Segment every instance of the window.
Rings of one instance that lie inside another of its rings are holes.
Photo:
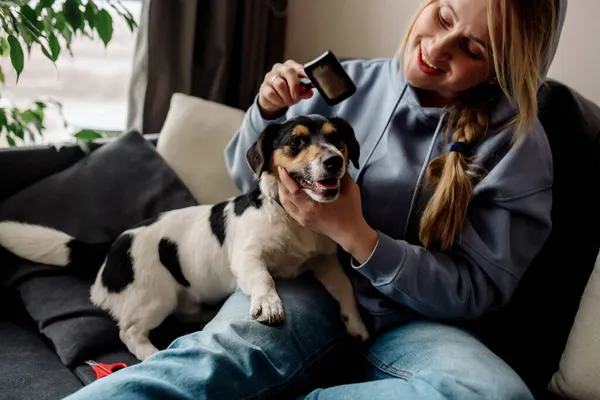
[[[5,84],[0,91],[1,95],[0,106],[10,106],[29,107],[34,100],[51,98],[62,103],[64,118],[70,126],[65,127],[57,107],[46,109],[44,139],[36,142],[43,143],[58,143],[72,140],[71,134],[77,130],[85,128],[119,133],[125,129],[127,108],[127,95],[136,40],[137,29],[132,33],[125,21],[111,9],[107,9],[113,17],[113,36],[106,49],[103,43],[97,36],[92,39],[80,36],[73,40],[72,45],[73,57],[64,48],[55,66],[43,54],[38,45],[33,48],[30,55],[25,54],[25,66],[17,84],[16,75],[9,59],[1,59],[2,67],[5,74]],[[129,10],[139,25],[142,4],[141,0],[123,0],[122,4]],[[0,147],[7,146],[7,143],[0,143]]]

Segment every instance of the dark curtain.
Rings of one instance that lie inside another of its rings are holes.
[[[265,73],[277,62],[283,61],[286,22],[287,0],[144,0],[135,51],[129,97],[127,129],[136,129],[145,133],[158,133],[162,127],[168,111],[172,94],[178,92],[200,97],[245,110],[252,103]]]

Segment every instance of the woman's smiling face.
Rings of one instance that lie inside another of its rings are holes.
[[[466,90],[487,81],[491,81],[491,53],[487,17],[488,0],[436,0],[427,5],[417,18],[407,43],[405,62],[405,72],[408,82],[414,87],[434,92],[439,103],[450,103]]]

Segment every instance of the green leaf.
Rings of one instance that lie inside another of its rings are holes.
[[[66,23],[66,19],[63,12],[58,12],[55,17],[56,19],[55,27],[56,31],[62,35],[65,40],[67,49],[71,52],[70,47],[73,37],[73,33],[70,27]]]
[[[132,33],[137,26],[137,24],[133,16],[120,2],[118,3],[123,9],[123,11],[118,8],[115,4],[111,3],[110,4],[111,7],[123,18],[124,18],[129,27],[129,28]]]
[[[48,40],[53,59],[53,61],[56,61],[60,53],[61,49],[59,42],[55,34],[51,33]]]
[[[23,126],[21,125],[15,125],[13,131],[14,136],[18,137],[19,139],[23,140],[25,135],[25,130]]]
[[[36,41],[36,37],[32,34],[28,28],[23,22],[19,21],[17,23],[17,30],[16,34],[18,34],[25,43],[27,48],[28,53],[29,53],[33,43]]]
[[[3,57],[9,55],[10,50],[10,46],[7,39],[4,37],[0,37],[0,56]]]
[[[0,66],[0,82],[4,84],[5,82],[5,77],[1,64]]]
[[[40,1],[38,4],[37,8],[41,8],[39,9],[51,7],[55,1],[56,0],[40,0]]]
[[[72,41],[73,37],[73,32],[69,26],[65,25],[61,33],[69,45]]]
[[[55,20],[54,27],[57,31],[62,32],[66,25],[66,19],[64,13],[62,11],[55,14]]]
[[[54,31],[55,27],[55,24],[53,12],[48,12],[43,18],[43,24],[44,30],[46,33],[50,33]]]
[[[102,135],[98,132],[94,130],[87,129],[83,129],[78,132],[74,135],[75,138],[80,140],[91,141],[93,140],[102,138]]]
[[[96,17],[96,29],[100,37],[104,43],[106,48],[112,37],[113,31],[113,27],[112,16],[105,9],[101,9],[98,13]]]
[[[20,75],[23,70],[24,64],[24,54],[20,43],[14,35],[9,35],[7,40],[10,46],[10,54],[11,62],[14,68],[17,75],[16,81],[18,82]]]
[[[22,120],[24,124],[28,124],[35,120],[36,118],[36,116],[32,110],[25,110],[21,115],[21,120]]]
[[[49,60],[54,61],[52,56],[48,50],[43,46],[41,46],[42,53],[46,56]]]
[[[4,108],[0,108],[0,127],[2,126],[6,126],[8,122],[7,119],[6,115],[5,110]]]
[[[42,124],[44,120],[44,114],[43,110],[32,110],[33,115],[34,113],[34,117],[33,121],[35,125]]]
[[[96,15],[98,12],[98,10],[96,6],[93,2],[88,2],[85,7],[84,16],[87,21],[90,28],[94,30],[96,21]]]
[[[16,146],[16,143],[12,137],[12,134],[8,132],[6,136],[8,144],[13,147]]]
[[[126,16],[125,17],[126,19],[131,21],[133,25],[133,26],[137,27],[137,24],[134,17],[128,9],[122,5],[122,4],[119,0],[119,3],[123,9]]]
[[[34,27],[41,31],[43,22],[38,19],[38,13],[27,4],[21,7],[19,12],[21,16],[27,20],[26,24],[29,23],[29,28],[34,30]]]
[[[80,8],[80,2],[76,0],[66,0],[63,6],[63,10],[65,18],[68,24],[72,27],[74,32],[78,32],[76,31],[79,30],[83,31],[84,25],[84,15]]]
[[[28,54],[30,51],[33,43],[40,43],[40,37],[43,37],[44,22],[38,19],[38,14],[28,5],[23,5],[18,12],[13,21],[16,25],[19,32],[27,45]]]
[[[125,20],[128,25],[131,32],[135,32],[134,31],[137,26],[137,24],[134,19],[130,18],[126,16],[124,16]]]
[[[38,15],[40,15],[42,10],[45,9],[51,8],[55,0],[39,0],[38,4],[36,5],[35,10]]]

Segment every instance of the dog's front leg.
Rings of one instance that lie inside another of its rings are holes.
[[[258,256],[241,254],[237,256],[232,264],[232,270],[237,278],[240,289],[251,297],[250,315],[261,323],[274,324],[283,321],[284,317],[284,312],[282,303],[280,298],[276,291],[274,281],[263,262]]]
[[[334,253],[333,255],[318,256],[308,261],[307,268],[312,271],[314,275],[339,304],[341,317],[345,324],[348,334],[354,337],[358,337],[364,341],[368,340],[369,334],[361,317],[356,302],[352,285],[348,277],[344,272],[338,261],[337,257]]]

